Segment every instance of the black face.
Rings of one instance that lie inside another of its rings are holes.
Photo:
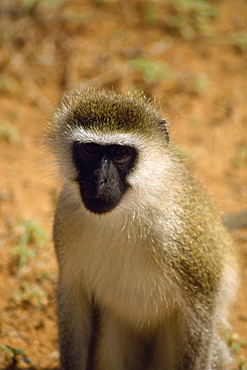
[[[111,211],[120,201],[124,193],[129,186],[126,180],[126,176],[134,165],[137,155],[137,153],[135,149],[129,146],[113,145],[100,145],[93,143],[83,143],[75,142],[73,145],[73,159],[78,172],[77,180],[80,186],[81,197],[86,208],[95,213],[103,213]]]

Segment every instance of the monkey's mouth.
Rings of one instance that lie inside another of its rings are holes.
[[[84,196],[84,198],[82,195],[82,199],[85,206],[88,210],[94,213],[101,214],[106,213],[111,211],[116,207],[120,200],[113,199],[111,198],[107,199],[93,198],[88,198]]]
[[[113,210],[120,202],[127,187],[117,187],[117,189],[111,186],[110,182],[106,182],[100,185],[90,182],[89,184],[81,181],[79,182],[80,188],[80,192],[82,201],[86,208],[90,211],[94,213],[101,214],[109,212]]]

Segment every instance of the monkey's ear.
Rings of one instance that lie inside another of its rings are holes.
[[[161,131],[164,132],[167,142],[169,142],[169,136],[166,125],[166,120],[162,118],[163,119],[159,119],[160,127],[161,127]]]

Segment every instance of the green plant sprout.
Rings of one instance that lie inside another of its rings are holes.
[[[133,59],[131,63],[135,70],[136,70],[142,73],[143,78],[146,83],[154,83],[162,79],[171,80],[175,79],[175,73],[162,63],[150,61],[142,57],[138,57],[138,58]]]
[[[228,35],[228,37],[229,43],[237,48],[237,50],[244,52],[247,51],[247,32],[240,32],[236,33],[233,33]]]
[[[18,142],[19,138],[17,128],[10,124],[1,123],[3,124],[0,124],[0,142],[6,142],[10,144],[14,144]]]
[[[207,75],[203,73],[198,73],[193,82],[193,88],[194,92],[200,95],[201,94],[206,91],[209,85],[209,79]]]
[[[169,3],[173,8],[176,14],[172,15],[168,18],[168,26],[177,30],[184,39],[194,39],[196,32],[203,35],[207,35],[210,31],[209,24],[210,20],[218,16],[218,12],[217,8],[211,5],[205,0],[169,0]]]
[[[16,365],[18,363],[18,359],[21,358],[26,364],[30,364],[31,362],[30,360],[25,353],[25,350],[21,349],[19,349],[6,345],[1,345],[0,348],[7,353],[11,355],[12,361],[12,366]]]
[[[240,145],[237,149],[237,151],[233,159],[233,162],[235,166],[240,167],[244,165],[247,161],[247,146],[245,145]]]
[[[55,7],[60,5],[64,0],[20,0],[22,7],[29,11],[33,10],[31,9],[40,4],[44,3],[50,5],[55,6]]]
[[[238,368],[236,369],[241,370],[247,370],[246,363],[247,362],[243,359],[241,359],[237,362]]]
[[[26,302],[33,306],[38,310],[40,310],[43,306],[47,305],[47,292],[43,290],[39,287],[36,285],[30,285],[24,281],[21,284],[21,290],[16,293],[14,297],[15,302],[18,304],[22,302]]]
[[[235,354],[239,352],[242,347],[246,347],[247,345],[247,340],[246,340],[239,338],[235,338],[229,331],[225,331],[224,333],[225,339],[227,344],[230,348]],[[234,370],[247,370],[246,363],[247,362],[243,359],[237,359],[235,360],[234,361]],[[236,368],[235,366],[236,364]]]
[[[18,264],[18,268],[21,269],[26,265],[29,259],[33,259],[36,255],[36,251],[28,245],[30,244],[42,247],[46,246],[48,241],[49,241],[49,237],[47,233],[39,226],[36,220],[25,220],[20,223],[20,225],[22,228],[22,233],[20,234],[17,247],[12,249],[12,253],[18,255],[19,260]]]

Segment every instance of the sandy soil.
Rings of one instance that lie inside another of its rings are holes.
[[[0,369],[39,369],[56,370],[58,365],[58,355],[55,304],[55,291],[57,270],[51,237],[52,220],[60,184],[51,165],[52,157],[42,145],[42,137],[55,105],[63,92],[79,84],[86,87],[91,85],[123,91],[130,90],[142,90],[150,97],[159,101],[169,125],[170,137],[178,143],[178,148],[193,173],[216,200],[222,214],[238,212],[246,208],[247,120],[246,92],[247,48],[247,2],[242,0],[187,1],[192,8],[184,9],[181,1],[135,0],[131,1],[117,0],[58,1],[52,6],[41,0],[31,2],[12,0],[0,2],[0,179],[0,277],[1,281],[0,326]],[[232,232],[240,262],[241,283],[236,301],[230,313],[232,328],[228,335],[228,341],[234,351],[234,369],[246,369],[247,345],[247,228]]]

